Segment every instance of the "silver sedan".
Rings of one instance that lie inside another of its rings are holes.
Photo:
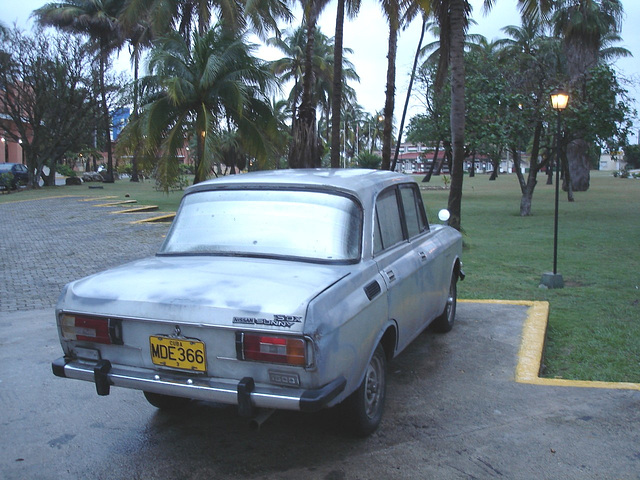
[[[54,375],[94,382],[98,395],[108,395],[112,386],[142,390],[149,402],[161,409],[181,408],[192,399],[239,405],[239,414],[254,417],[272,409],[315,411],[343,403],[353,432],[367,436],[378,428],[384,408],[386,364],[429,325],[439,331],[451,330],[455,318],[457,281],[462,277],[461,234],[446,225],[429,225],[418,186],[411,177],[383,171],[320,169],[263,172],[231,176],[198,184],[187,189],[167,239],[155,257],[144,259],[70,283],[63,290],[55,313],[64,356],[52,362]]]

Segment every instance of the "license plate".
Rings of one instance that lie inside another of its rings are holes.
[[[206,372],[206,366],[205,343],[198,341],[159,336],[150,336],[150,351],[152,362],[156,365],[191,371],[202,372]]]

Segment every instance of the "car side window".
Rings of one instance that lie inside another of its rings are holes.
[[[400,189],[404,214],[406,221],[409,238],[412,238],[425,230],[426,226],[426,220],[423,208],[419,198],[419,194],[414,187],[409,185],[405,186],[401,186]]]
[[[390,247],[400,242],[404,239],[399,207],[395,187],[380,194],[376,202],[376,209],[374,233],[374,254]]]

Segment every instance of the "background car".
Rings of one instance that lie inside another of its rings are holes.
[[[28,170],[26,166],[18,163],[0,163],[0,180],[6,188],[10,188],[14,190],[20,185],[25,185],[28,181]],[[8,173],[12,175],[10,183],[6,184],[8,182],[2,182],[2,175]]]
[[[462,278],[461,233],[444,225],[429,225],[417,183],[410,177],[385,171],[320,169],[264,172],[231,176],[198,184],[187,189],[177,215],[159,254],[66,285],[56,309],[57,323],[64,356],[53,362],[54,375],[94,382],[98,395],[108,395],[111,385],[142,390],[149,402],[161,409],[184,408],[191,398],[237,405],[240,414],[251,418],[274,409],[313,411],[343,403],[352,432],[362,435],[373,433],[382,419],[386,393],[386,364],[431,323],[438,332],[451,330],[455,316],[458,280]]]

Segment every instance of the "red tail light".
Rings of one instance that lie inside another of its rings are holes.
[[[306,353],[306,343],[304,339],[293,337],[286,337],[238,332],[236,339],[238,354],[240,359],[301,366],[307,366]]]
[[[104,344],[122,344],[122,329],[120,320],[114,319],[65,314],[61,318],[60,324],[63,338],[70,340],[85,341]]]

